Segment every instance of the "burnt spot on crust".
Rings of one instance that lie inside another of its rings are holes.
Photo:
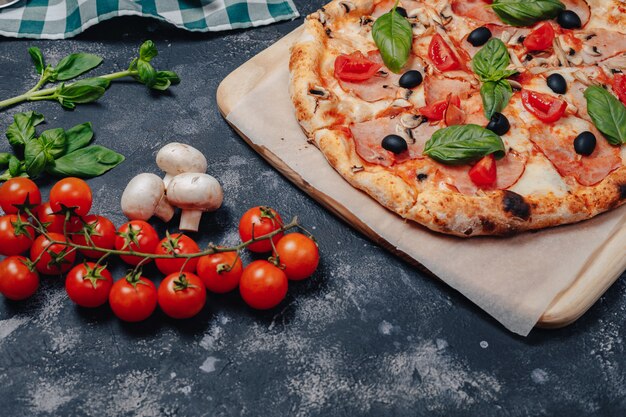
[[[495,231],[496,227],[495,223],[488,219],[481,217],[480,220],[482,227],[483,231],[489,233]]]
[[[471,228],[466,229],[463,233],[464,235],[469,236],[473,233],[473,229]]]
[[[622,184],[618,184],[618,185],[620,200],[622,200],[626,199],[626,183]]]
[[[509,213],[515,217],[519,218],[523,220],[527,220],[530,218],[531,210],[530,205],[526,202],[522,196],[514,192],[505,189],[503,199],[503,207],[504,211]]]

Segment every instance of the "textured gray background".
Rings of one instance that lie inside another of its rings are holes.
[[[287,217],[298,214],[318,236],[323,262],[312,280],[291,285],[287,301],[274,311],[259,313],[248,309],[236,294],[209,297],[207,307],[196,319],[178,323],[157,312],[147,323],[127,325],[115,319],[107,307],[94,310],[78,309],[66,298],[61,277],[45,277],[36,297],[22,304],[0,301],[0,415],[15,416],[51,415],[147,416],[168,415],[321,415],[325,416],[384,415],[479,415],[483,416],[570,415],[623,416],[626,409],[626,363],[623,341],[626,294],[624,275],[578,323],[558,331],[534,330],[528,338],[515,337],[457,293],[398,260],[347,227],[280,176],[237,137],[220,116],[215,103],[215,88],[229,72],[300,24],[302,20],[244,31],[203,35],[186,33],[148,19],[124,18],[99,25],[74,40],[54,42],[0,39],[0,97],[8,97],[27,90],[36,82],[26,50],[37,44],[52,63],[71,52],[84,50],[103,55],[102,73],[125,68],[142,39],[154,39],[161,53],[154,65],[177,71],[184,81],[167,95],[152,94],[134,83],[115,83],[98,104],[83,106],[70,113],[51,103],[26,104],[0,113],[0,125],[4,131],[14,112],[35,109],[47,115],[48,127],[69,127],[85,121],[94,122],[96,141],[126,154],[128,161],[107,175],[90,181],[95,193],[95,212],[108,216],[119,226],[125,221],[118,210],[121,189],[132,176],[145,170],[157,172],[153,157],[160,146],[174,140],[191,143],[207,154],[210,172],[225,185],[225,207],[204,219],[201,235],[195,236],[202,242],[235,242],[237,218],[251,205],[271,204]],[[303,15],[322,5],[322,1],[296,1]],[[117,278],[125,268],[116,265]]]

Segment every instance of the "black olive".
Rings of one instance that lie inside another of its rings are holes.
[[[418,86],[423,82],[423,77],[421,73],[417,70],[409,70],[402,75],[399,80],[399,86],[405,88],[410,89]]]
[[[476,29],[471,32],[468,37],[467,40],[469,43],[476,47],[484,45],[492,36],[491,32],[488,28],[483,26]]]
[[[558,94],[565,94],[567,90],[567,83],[564,77],[557,73],[549,75],[547,79],[547,84],[550,89],[554,92]]]
[[[578,29],[582,27],[582,23],[580,18],[574,11],[568,10],[564,10],[558,13],[557,19],[557,23],[562,27],[566,29]]]
[[[496,111],[492,116],[486,128],[492,131],[498,135],[501,136],[507,133],[510,128],[510,124],[506,116]]]
[[[396,10],[396,12],[400,14],[402,16],[406,18],[407,18],[407,10],[402,7],[397,7]]]
[[[586,131],[577,136],[574,140],[574,148],[576,153],[581,155],[588,156],[592,154],[596,146],[596,137],[592,132]]]
[[[395,154],[399,154],[403,152],[408,150],[408,146],[406,140],[399,135],[391,134],[383,138],[382,143],[382,147],[387,150]]]

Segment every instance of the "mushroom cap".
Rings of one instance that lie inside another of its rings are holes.
[[[121,207],[124,214],[131,220],[147,220],[154,215],[157,206],[163,197],[165,191],[165,187],[161,178],[155,174],[149,173],[142,173],[131,179],[124,191],[121,198]]]
[[[204,173],[208,165],[205,156],[197,149],[189,145],[175,142],[171,142],[160,149],[156,157],[156,162],[160,169],[169,174],[174,176],[185,172]]]
[[[186,210],[214,211],[220,207],[223,201],[223,191],[221,186],[215,178],[205,173],[183,173],[174,177],[167,187],[167,191],[168,201],[173,205]]]

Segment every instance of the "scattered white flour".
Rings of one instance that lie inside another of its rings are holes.
[[[534,383],[542,385],[546,383],[549,379],[548,373],[544,370],[539,368],[535,368],[531,373],[531,378]]]
[[[216,369],[216,363],[220,360],[216,358],[211,356],[207,358],[206,359],[200,367],[200,368],[203,372],[210,373],[215,371]]]
[[[379,324],[378,328],[381,334],[382,333],[384,335],[389,335],[391,334],[394,327],[392,324],[384,320]]]
[[[449,346],[447,341],[443,339],[436,339],[436,345],[439,350],[441,350],[445,349]]]
[[[487,341],[481,341],[480,343],[480,347],[484,349],[488,348],[489,345]]]
[[[60,407],[73,399],[71,394],[74,387],[74,384],[70,381],[54,381],[40,380],[39,382],[35,383],[31,390],[29,390],[29,400],[32,410],[36,413],[49,413],[54,414],[57,410]]]
[[[30,319],[26,317],[12,317],[12,318],[0,321],[0,342],[7,337],[17,329],[21,326],[29,321]]]

